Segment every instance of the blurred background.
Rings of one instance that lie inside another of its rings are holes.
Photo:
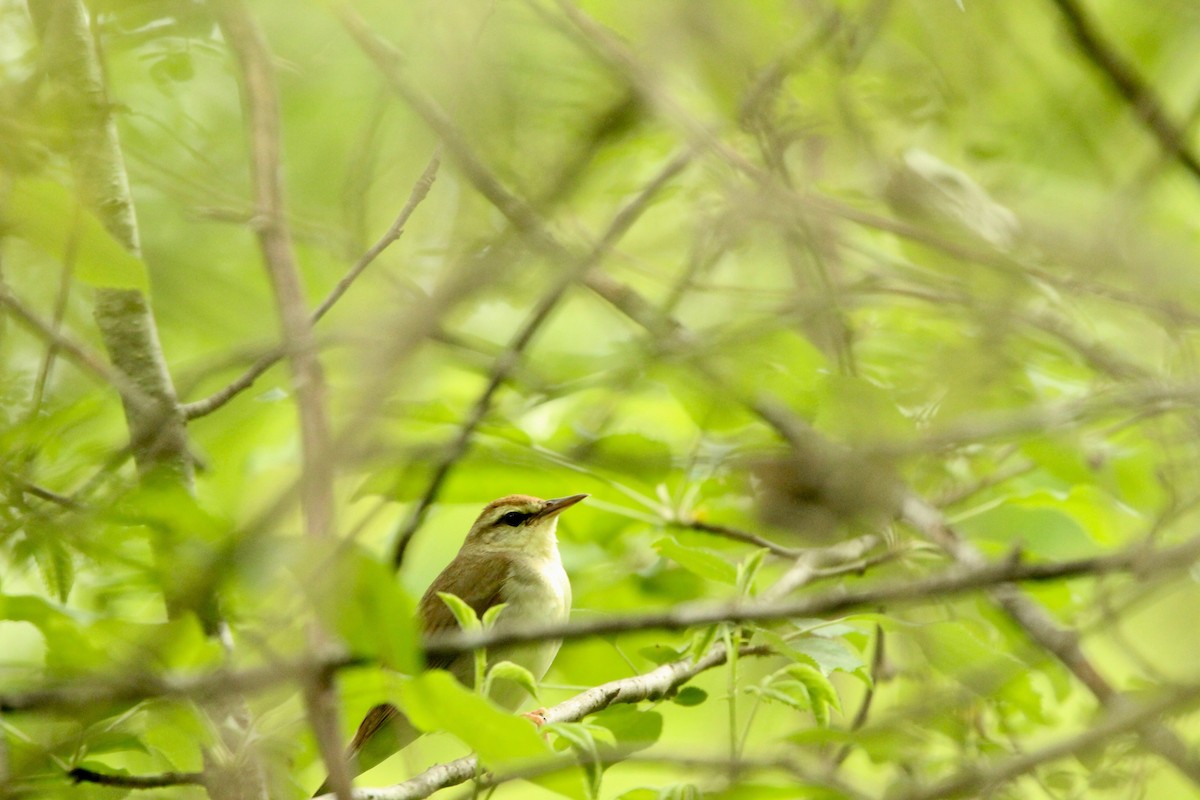
[[[186,427],[197,473],[193,491],[138,483],[117,392],[6,306],[0,348],[0,693],[131,674],[173,675],[275,664],[305,656],[311,619],[370,664],[337,675],[342,735],[399,680],[378,668],[413,663],[412,601],[455,553],[479,508],[501,494],[592,494],[558,528],[579,621],[765,592],[789,567],[788,554],[872,537],[868,550],[813,582],[862,588],[937,574],[953,562],[924,532],[894,521],[907,491],[928,501],[982,555],[1045,561],[1096,557],[1190,541],[1197,521],[1200,144],[1200,6],[1186,0],[959,0],[722,0],[301,3],[259,0],[248,7],[270,49],[280,102],[287,223],[310,306],[315,308],[397,218],[423,174],[437,176],[402,231],[315,326],[332,432],[337,542],[304,538],[297,495],[301,443],[292,381],[285,363]],[[927,797],[968,764],[986,771],[1088,730],[1107,703],[982,593],[787,624],[799,652],[706,671],[691,692],[640,707],[641,756],[606,770],[598,797]],[[237,64],[208,4],[191,0],[88,0],[86,7],[123,153],[162,352],[184,408],[223,388],[281,342],[276,302],[251,229],[256,217]],[[0,0],[0,267],[5,293],[87,352],[104,353],[92,306],[112,275],[83,269],[102,236],[87,234],[69,155],[76,132],[25,2]],[[70,784],[62,771],[81,765],[134,775],[202,769],[197,743],[221,738],[191,703],[148,697],[1,713],[0,796],[117,795],[127,789]],[[1154,698],[1198,681],[1194,567],[1026,586],[1050,619],[1080,636],[1088,661],[1117,691]],[[1126,725],[1103,739],[1031,765],[991,786],[987,797],[1187,797],[1193,780]],[[541,689],[541,705],[646,670],[741,628],[636,632],[567,643]],[[307,797],[324,772],[294,685],[248,696],[254,747],[277,797]],[[428,738],[359,781],[364,787],[393,783],[466,749],[445,735]],[[219,607],[236,643],[231,653],[203,631],[206,608]],[[1169,723],[1186,745],[1200,733],[1183,699]],[[498,788],[495,798],[555,796],[521,781]],[[757,545],[728,536],[730,527],[776,544],[755,572]],[[139,796],[203,797],[202,787],[167,786]],[[191,609],[167,619],[165,596]]]

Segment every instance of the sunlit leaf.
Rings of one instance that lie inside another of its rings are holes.
[[[735,584],[737,577],[737,570],[735,566],[713,552],[681,544],[672,536],[655,541],[654,547],[663,557],[674,561],[689,571],[699,576],[724,583]]]

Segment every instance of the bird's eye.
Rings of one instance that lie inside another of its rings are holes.
[[[510,526],[517,526],[524,522],[528,515],[515,511],[510,511],[501,516],[499,521]]]

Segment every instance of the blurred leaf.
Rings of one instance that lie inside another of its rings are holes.
[[[699,576],[724,583],[735,584],[737,577],[737,570],[735,566],[713,552],[699,548],[686,546],[673,537],[666,537],[655,542],[654,547],[662,557],[670,559],[691,572]]]
[[[336,631],[353,654],[378,658],[382,664],[398,671],[411,674],[421,669],[414,603],[401,587],[391,569],[376,559],[356,548],[349,548],[321,559],[332,558],[332,567],[326,567],[320,581],[309,588],[316,593],[311,600],[326,630]]]
[[[699,705],[705,702],[708,698],[708,693],[699,687],[691,686],[685,686],[676,693],[671,699],[675,704],[687,707]]]
[[[635,475],[643,482],[651,484],[667,479],[671,475],[672,457],[670,448],[664,443],[639,434],[621,433],[602,437],[586,444],[584,462],[595,468],[620,474]]]
[[[895,399],[883,388],[864,379],[838,375],[826,376],[819,390],[819,409],[814,426],[846,443],[874,444],[880,441],[900,441],[912,435],[913,424],[899,411]]]
[[[75,275],[94,286],[102,288],[148,290],[148,283],[144,264],[111,236],[99,220],[89,211],[80,207],[80,203],[66,188],[52,181],[27,178],[14,181],[0,208],[0,231],[20,237],[53,258],[70,264]]]
[[[504,660],[488,666],[484,695],[491,696],[490,686],[493,680],[506,680],[516,683],[526,690],[531,697],[538,699],[538,692],[537,681],[529,670],[510,661]]]
[[[486,767],[497,772],[515,770],[531,765],[554,760],[555,755],[529,720],[503,711],[481,696],[464,687],[446,671],[433,670],[421,674],[402,685],[400,691],[403,709],[415,726],[424,731],[443,730],[452,734],[472,748]],[[533,779],[538,785],[572,798],[586,798],[588,783],[578,767],[568,768]]]
[[[29,538],[32,552],[45,585],[60,603],[65,603],[74,583],[75,571],[73,559],[56,530],[38,531],[39,526],[32,520],[24,527]]]
[[[754,582],[766,556],[770,552],[764,548],[760,548],[752,553],[737,565],[737,574],[736,581],[737,593],[739,597],[752,597],[754,592]]]
[[[704,626],[694,631],[691,635],[689,644],[686,654],[688,660],[695,662],[704,656],[712,647],[717,638],[725,632],[727,626],[723,623]]]
[[[656,711],[639,709],[635,706],[627,704],[618,704],[611,706],[589,717],[589,723],[608,729],[612,734],[616,743],[615,748],[617,752],[631,752],[649,747],[659,741],[663,731],[663,716]],[[608,757],[612,756],[607,750],[607,745],[601,744],[601,750]]]

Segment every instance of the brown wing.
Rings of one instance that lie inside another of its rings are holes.
[[[358,775],[376,765],[411,742],[419,733],[395,706],[385,703],[372,707],[361,723],[352,741],[347,749],[346,760],[352,775]],[[332,791],[328,778],[315,792],[314,797],[326,794]]]
[[[426,635],[458,630],[457,620],[437,593],[452,593],[466,602],[481,619],[487,609],[501,602],[501,592],[510,572],[511,564],[509,557],[494,553],[465,555],[461,553],[435,579],[421,599],[418,610],[422,633]],[[454,657],[437,657],[426,661],[429,669],[446,669]]]
[[[510,560],[505,556],[493,554],[460,555],[438,575],[422,597],[418,610],[421,630],[425,635],[458,629],[457,621],[437,593],[442,592],[454,594],[469,604],[480,618],[488,608],[501,602],[501,592],[510,570]],[[359,774],[410,743],[419,733],[395,706],[385,703],[373,707],[362,721],[348,749],[347,758],[355,775]],[[427,667],[431,669],[448,669],[454,657],[428,658]],[[317,795],[330,792],[327,781],[317,790]]]

